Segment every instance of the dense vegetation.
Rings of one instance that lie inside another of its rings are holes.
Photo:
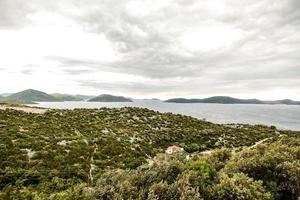
[[[300,105],[300,102],[287,99],[282,100],[270,101],[264,101],[256,99],[242,99],[234,98],[226,96],[215,96],[211,97],[202,99],[193,99],[177,98],[169,99],[164,102],[171,103],[210,103],[229,104],[277,104],[296,105]]]
[[[133,101],[129,98],[128,98],[121,96],[116,96],[107,94],[103,94],[101,95],[100,95],[89,100],[91,102],[131,102]]]
[[[233,152],[229,149],[219,149],[208,155],[196,154],[188,160],[185,153],[172,156],[160,155],[156,157],[152,165],[146,165],[141,167],[136,170],[110,170],[101,175],[93,187],[88,189],[83,185],[78,185],[66,191],[57,194],[57,198],[74,198],[85,197],[88,199],[145,199],[152,200],[156,199],[189,200],[209,199],[218,200],[246,200],[244,199],[259,200],[284,199],[284,200],[295,199],[300,196],[300,167],[299,163],[300,141],[299,139],[283,137],[271,144],[264,144],[252,149],[244,149],[238,152]]]
[[[146,109],[134,108],[108,109],[100,109],[50,110],[44,114],[33,114],[11,110],[0,111],[0,199],[180,199],[297,199],[300,195],[300,148],[299,133],[291,131],[280,131],[275,128],[261,125],[252,126],[239,124],[225,125],[219,125],[185,116],[168,113],[164,114]],[[168,146],[175,144],[182,146],[186,151],[172,155],[163,154]],[[255,143],[266,138],[265,144],[255,145]],[[208,149],[213,150],[208,153],[200,153]]]

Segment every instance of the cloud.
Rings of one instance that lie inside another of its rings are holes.
[[[67,74],[75,75],[79,75],[87,73],[89,73],[93,72],[93,71],[86,69],[66,69],[63,71]]]
[[[299,52],[298,45],[292,42],[300,40],[295,35],[299,29],[298,23],[299,18],[298,1],[289,1],[282,3],[276,3],[268,1],[242,1],[238,3],[231,1],[192,1],[185,3],[178,1],[172,1],[166,4],[151,7],[146,2],[142,4],[138,1],[134,1],[114,7],[109,4],[95,9],[84,18],[85,22],[96,29],[92,31],[105,34],[115,45],[118,51],[123,53],[123,59],[110,65],[113,70],[125,71],[154,78],[168,78],[176,76],[190,77],[199,76],[211,70],[216,70],[225,68],[236,69],[241,73],[249,71],[245,69],[259,68],[265,73],[272,67],[277,67],[273,58],[287,60],[278,67],[289,65],[299,59]],[[181,36],[189,32],[194,33],[191,43],[195,43],[199,50],[192,51],[180,43]],[[282,57],[292,52],[296,58],[289,60]],[[135,12],[140,8],[144,13]],[[216,48],[211,44],[216,40]],[[160,4],[155,1],[150,4]],[[206,33],[201,33],[207,29]],[[199,35],[200,41],[196,36]],[[281,28],[284,23],[284,29]]]
[[[61,47],[57,49],[46,43],[42,53],[41,69],[44,62],[52,66],[58,73],[67,74],[71,82],[76,81],[80,86],[95,90],[103,88],[109,91],[142,95],[151,93],[166,96],[194,96],[224,93],[250,97],[257,95],[277,97],[284,89],[289,97],[300,98],[295,93],[299,92],[300,64],[300,2],[296,0],[277,1],[269,0],[205,0],[201,1],[193,0],[147,0],[143,1],[135,0],[89,0],[85,1],[65,0],[59,2],[30,0],[26,1],[16,0],[2,0],[0,4],[0,29],[19,30],[18,33],[22,34],[22,29],[26,30],[30,27],[38,30],[35,34],[41,33],[46,36],[37,41],[43,41],[48,38],[53,38],[53,44]],[[139,77],[138,81],[125,78],[122,83],[113,78],[114,74],[121,74],[125,77]],[[101,81],[103,73],[111,73],[112,81]],[[95,74],[91,78],[87,78],[87,74]]]
[[[24,5],[21,0],[1,0],[0,3],[0,28],[5,28],[22,26],[23,23],[27,23],[26,18],[26,14],[32,9],[31,7],[21,6]]]
[[[25,70],[21,70],[20,72],[25,75],[31,75],[33,72],[33,70],[27,69],[23,69]]]

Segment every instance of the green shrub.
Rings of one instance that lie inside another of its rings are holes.
[[[231,179],[228,175],[224,174],[221,175],[220,183],[218,184],[214,187],[214,191],[212,199],[219,200],[271,200],[272,198],[271,194],[265,190],[263,186],[261,181],[255,181],[252,179],[241,173],[240,174],[236,174],[231,177]]]

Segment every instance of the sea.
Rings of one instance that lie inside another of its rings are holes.
[[[36,106],[48,108],[63,109],[88,108],[100,108],[105,107],[109,108],[132,107],[137,107],[146,108],[161,112],[168,112],[190,116],[200,119],[204,119],[213,123],[226,124],[235,123],[254,124],[275,125],[278,129],[299,130],[300,132],[300,106],[296,105],[278,105],[256,104],[224,104],[202,103],[168,103],[158,100],[134,100],[134,102],[87,102],[83,101],[71,102],[39,102]]]

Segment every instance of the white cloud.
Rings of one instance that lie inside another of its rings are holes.
[[[220,24],[216,25],[205,24],[207,25],[203,25],[199,28],[189,28],[183,35],[181,39],[183,46],[192,51],[201,51],[205,52],[210,51],[217,50],[221,48],[225,48],[229,47],[233,45],[238,41],[243,38],[243,33],[241,30]]]

